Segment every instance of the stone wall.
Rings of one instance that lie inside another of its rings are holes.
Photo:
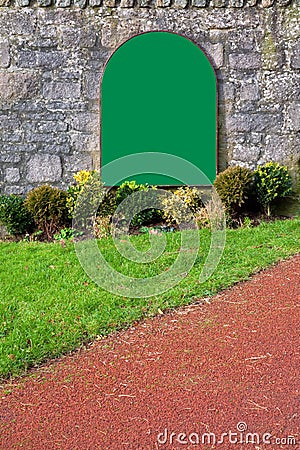
[[[7,0],[0,1],[0,190],[6,193],[25,193],[33,187],[45,182],[65,188],[76,170],[98,168],[100,163],[99,134],[99,82],[106,60],[123,41],[138,33],[153,30],[168,30],[183,34],[201,45],[213,62],[218,77],[219,109],[219,167],[221,171],[229,164],[247,165],[252,168],[269,160],[276,160],[297,167],[300,157],[299,141],[300,119],[300,71],[299,0],[263,0],[259,3],[255,0],[156,0],[156,4],[149,0],[96,0],[75,0],[71,5],[71,0],[38,0],[37,4],[29,0],[17,0],[15,4]]]

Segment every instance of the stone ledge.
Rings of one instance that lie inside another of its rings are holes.
[[[87,7],[96,8],[102,7],[117,8],[164,8],[181,9],[186,8],[190,9],[203,8],[226,8],[230,9],[259,7],[260,8],[284,7],[296,2],[297,4],[298,0],[0,0],[0,7],[9,8],[29,8],[47,8],[51,7],[62,8],[82,9]]]

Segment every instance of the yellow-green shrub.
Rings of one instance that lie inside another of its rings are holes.
[[[48,239],[52,239],[53,235],[61,228],[69,225],[70,223],[67,205],[67,193],[57,188],[54,188],[48,185],[43,185],[32,190],[28,193],[24,204],[28,211],[30,212],[37,227],[45,233]]]
[[[239,212],[248,199],[253,185],[253,172],[247,168],[236,166],[234,167],[229,167],[218,175],[214,183],[214,186],[224,206],[229,214],[232,215]]]
[[[175,223],[179,224],[186,221],[190,220],[190,217],[187,217],[187,211],[186,206],[193,214],[197,212],[203,205],[201,198],[201,195],[198,189],[194,187],[184,186],[179,188],[178,188],[173,192],[173,196],[169,195],[162,198],[163,214],[165,221],[169,224]]]

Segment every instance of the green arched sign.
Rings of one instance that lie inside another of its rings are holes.
[[[103,166],[123,156],[144,152],[158,152],[170,154],[184,158],[202,170],[212,184],[216,176],[217,111],[216,110],[217,100],[216,77],[212,65],[202,50],[194,43],[183,36],[168,32],[148,32],[131,38],[119,47],[108,60],[102,79],[101,88],[101,165]],[[178,181],[162,175],[144,174],[134,178],[139,182],[160,185],[177,185]],[[207,184],[207,179],[203,178],[198,184]],[[158,173],[163,169],[158,159]],[[104,180],[106,184],[110,186],[110,180]]]

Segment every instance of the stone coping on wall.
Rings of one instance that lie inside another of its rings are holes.
[[[17,8],[22,7],[47,8],[51,7],[62,8],[84,8],[88,7],[97,8],[101,7],[114,8],[171,8],[179,9],[190,8],[240,8],[255,7],[268,8],[277,6],[282,7],[289,5],[292,3],[299,3],[299,0],[0,0],[0,8]]]

